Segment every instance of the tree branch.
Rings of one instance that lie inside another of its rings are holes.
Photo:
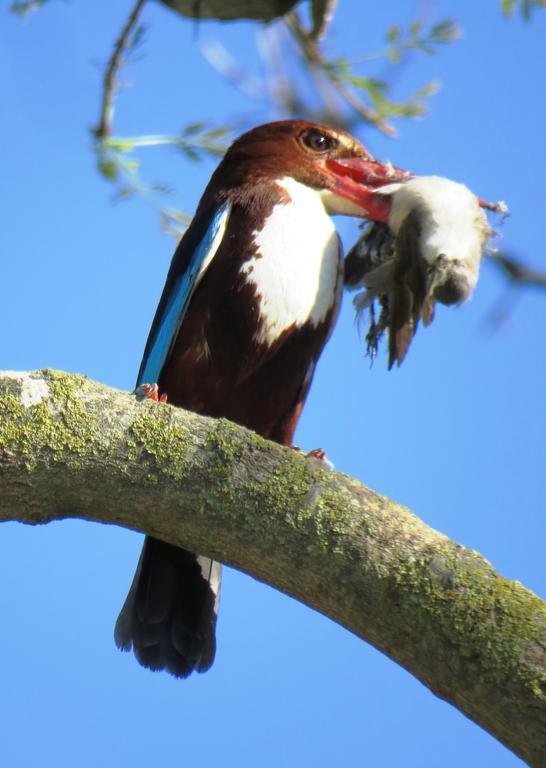
[[[137,24],[138,19],[146,0],[137,0],[114,45],[113,51],[104,74],[102,100],[99,121],[93,132],[97,139],[104,140],[112,134],[112,123],[118,75],[124,61],[124,56],[129,45],[130,38]]]
[[[396,136],[396,130],[374,110],[369,107],[357,97],[345,83],[343,79],[327,66],[327,62],[322,55],[318,44],[312,31],[308,34],[303,27],[296,11],[292,11],[286,15],[285,22],[299,45],[303,57],[311,70],[316,69],[321,71],[337,92],[360,116],[364,120],[386,135],[392,137]]]
[[[334,619],[400,663],[440,697],[452,703],[534,767],[546,765],[546,605],[519,584],[502,578],[482,557],[429,528],[405,508],[378,495],[345,475],[327,471],[316,461],[265,440],[224,420],[211,420],[168,406],[137,402],[132,397],[74,375],[43,371],[30,374],[0,374],[0,519],[36,523],[70,517],[119,524],[214,557],[279,588]]]

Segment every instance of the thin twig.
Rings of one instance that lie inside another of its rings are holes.
[[[337,5],[337,0],[313,0],[312,4],[312,14],[313,24],[309,36],[318,43],[324,38],[331,22]]]
[[[99,123],[94,130],[95,136],[99,139],[104,139],[112,134],[112,120],[114,109],[115,92],[117,84],[117,76],[122,64],[129,37],[135,26],[146,0],[137,0],[133,9],[116,42],[104,76],[103,85],[103,93]]]

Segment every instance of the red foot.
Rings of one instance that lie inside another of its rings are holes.
[[[320,461],[323,461],[326,457],[326,452],[324,449],[318,448],[307,453],[307,456],[310,457],[314,458]]]
[[[335,465],[327,458],[326,452],[323,448],[318,448],[306,453],[307,457],[312,458],[319,461],[323,464],[323,468],[333,470]]]
[[[158,385],[157,383],[150,384],[146,383],[140,385],[135,389],[134,393],[139,401],[150,399],[156,402],[167,403],[167,394],[165,393],[160,396]]]

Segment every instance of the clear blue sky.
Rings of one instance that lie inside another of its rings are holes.
[[[377,651],[320,615],[244,575],[229,570],[224,579],[216,664],[208,674],[183,681],[146,671],[114,647],[111,631],[137,562],[141,536],[113,527],[66,522],[36,529],[8,523],[0,528],[0,722],[0,764],[9,768],[218,764],[226,768],[356,765],[451,768],[515,768],[521,761]],[[384,356],[370,369],[354,327],[350,299],[321,362],[296,439],[304,448],[325,447],[337,468],[410,507],[429,524],[482,553],[501,571],[545,597],[546,476],[545,465],[546,295],[533,291],[513,295],[487,263],[473,301],[458,312],[441,308],[432,327],[419,333],[402,368],[387,374]],[[174,245],[160,232],[156,212],[140,200],[112,206],[112,189],[95,171],[88,130],[97,118],[100,72],[131,3],[53,3],[24,22],[0,9],[1,138],[1,369],[33,369],[46,366],[82,373],[117,388],[131,389]],[[464,37],[434,58],[413,57],[397,82],[400,97],[432,78],[444,82],[427,118],[399,125],[399,140],[386,140],[371,130],[360,135],[375,153],[421,173],[436,173],[465,182],[481,196],[509,201],[513,216],[503,226],[504,245],[544,270],[546,131],[544,96],[546,13],[538,11],[532,24],[502,19],[497,0],[382,1],[341,0],[330,48],[354,56],[381,46],[383,31],[394,21],[410,22],[424,5],[433,20],[454,15],[464,28]],[[120,99],[117,127],[120,133],[170,132],[192,120],[240,117],[255,124],[277,117],[228,86],[199,55],[199,42],[216,37],[251,66],[257,61],[253,24],[203,24],[197,36],[193,26],[150,2],[143,17],[149,26],[145,55],[127,75],[136,85]],[[172,150],[150,156],[149,177],[171,180],[177,187],[176,205],[192,211],[214,164],[188,165]],[[507,301],[512,307],[502,328],[492,328],[491,316]],[[339,222],[347,247],[355,236],[355,224]]]

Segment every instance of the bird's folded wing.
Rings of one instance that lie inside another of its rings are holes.
[[[137,384],[157,382],[164,363],[175,340],[194,291],[217,251],[224,235],[232,204],[227,201],[208,217],[201,217],[203,221],[194,221],[182,239],[175,253],[159,305],[151,328],[137,380]]]

